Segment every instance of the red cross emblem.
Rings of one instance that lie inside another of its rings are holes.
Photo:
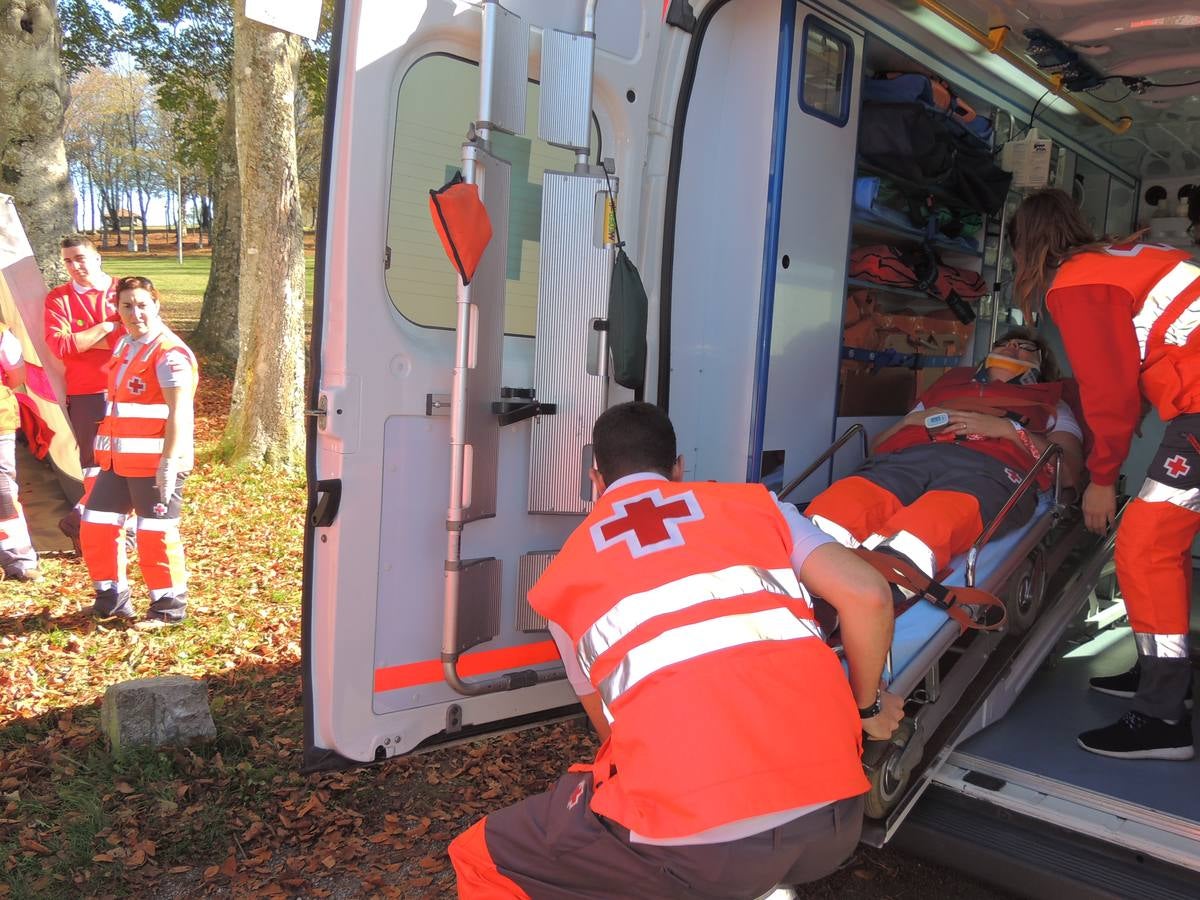
[[[568,800],[567,807],[569,809],[573,809],[578,803],[584,793],[585,785],[585,781],[580,781]]]
[[[130,392],[135,395],[141,395],[146,389],[146,384],[140,377],[136,376],[128,380],[127,387]]]
[[[1184,456],[1177,454],[1167,459],[1164,463],[1164,468],[1169,476],[1174,479],[1177,479],[1187,475],[1191,471],[1191,467]]]
[[[679,525],[701,519],[704,515],[693,493],[689,491],[666,499],[658,488],[631,498],[615,501],[612,515],[590,527],[591,533],[597,552],[622,543],[627,546],[631,555],[636,558],[661,550],[682,545],[684,541]]]

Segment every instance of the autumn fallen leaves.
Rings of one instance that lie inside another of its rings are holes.
[[[208,376],[197,399],[198,470],[187,481],[183,528],[189,568],[190,620],[179,628],[146,633],[122,624],[97,623],[84,613],[91,592],[83,563],[73,558],[43,560],[44,582],[0,585],[0,896],[31,897],[113,896],[444,897],[454,893],[445,847],[452,836],[485,812],[542,789],[570,763],[591,755],[593,742],[580,722],[549,726],[346,773],[300,776],[300,590],[304,497],[303,476],[283,477],[223,464],[214,454],[228,408],[230,382]],[[108,686],[124,679],[180,673],[208,679],[218,737],[211,746],[109,755],[98,726],[99,701]],[[143,611],[148,599],[135,586],[135,604]]]

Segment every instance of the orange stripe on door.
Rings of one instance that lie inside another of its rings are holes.
[[[541,642],[463,654],[459,659],[458,671],[461,676],[467,677],[560,660],[557,647],[552,639]],[[443,681],[443,668],[440,660],[426,660],[418,662],[376,669],[374,675],[374,689],[376,693]]]

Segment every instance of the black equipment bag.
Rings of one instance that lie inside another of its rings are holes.
[[[918,186],[931,188],[971,209],[995,215],[1004,205],[1012,176],[994,164],[991,149],[951,116],[920,103],[868,103],[863,103],[859,131],[859,155],[869,165]]]

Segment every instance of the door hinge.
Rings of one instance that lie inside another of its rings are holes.
[[[307,417],[313,417],[318,420],[317,424],[319,429],[323,431],[326,427],[327,419],[328,399],[326,394],[319,394],[317,409],[305,409],[303,414]]]
[[[390,270],[392,258],[392,250],[390,246],[385,246],[384,263],[384,271]]]

